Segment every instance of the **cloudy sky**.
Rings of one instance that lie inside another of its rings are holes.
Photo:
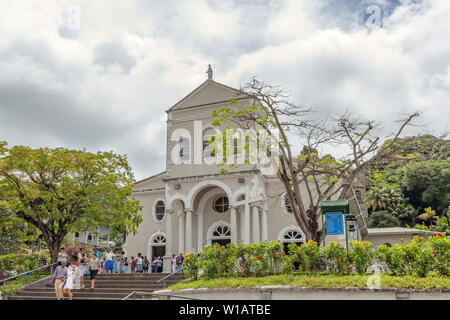
[[[378,121],[390,130],[399,114],[416,110],[424,111],[422,122],[439,131],[448,126],[450,117],[450,0],[262,0],[212,0],[166,1],[132,0],[79,1],[1,0],[0,5],[0,139],[14,145],[84,148],[90,151],[109,150],[128,155],[137,180],[164,170],[166,110],[206,79],[207,64],[214,64],[216,81],[237,87],[254,75],[269,82],[284,86],[298,103],[312,106],[320,113],[332,113],[347,109],[356,111],[363,116]]]

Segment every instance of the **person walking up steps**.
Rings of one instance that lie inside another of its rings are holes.
[[[51,285],[55,280],[55,284],[54,286],[57,299],[58,300],[63,300],[64,298],[63,291],[63,287],[67,278],[67,272],[66,261],[61,261],[61,265],[57,266],[50,283]]]
[[[105,269],[106,273],[113,273],[114,261],[115,256],[113,252],[112,252],[110,248],[107,248],[107,251],[105,255]]]
[[[122,251],[119,259],[119,273],[122,274],[124,273],[125,259],[125,255],[124,251]]]
[[[136,272],[138,273],[142,273],[143,271],[143,262],[141,254],[142,253],[138,253],[138,255],[136,263]]]
[[[125,257],[124,262],[124,273],[128,273],[129,271],[129,265],[127,257]]]
[[[89,271],[90,271],[91,289],[95,288],[95,280],[97,273],[98,275],[100,265],[100,261],[97,259],[96,255],[93,254],[91,259],[88,265]]]
[[[85,276],[88,270],[88,262],[86,257],[85,254],[82,254],[82,256],[80,260],[80,264],[78,266],[79,272],[80,272],[81,288],[85,288],[84,280],[84,276]]]
[[[130,262],[131,273],[135,273],[135,266],[136,266],[135,262],[135,258],[132,256],[130,261],[129,264]]]

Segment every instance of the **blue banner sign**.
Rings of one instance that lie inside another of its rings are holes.
[[[329,234],[343,234],[343,216],[342,212],[327,212],[326,215],[326,233]]]

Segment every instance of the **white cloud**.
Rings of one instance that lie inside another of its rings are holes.
[[[359,21],[364,2],[348,1],[359,6],[340,7],[337,1],[290,0],[242,1],[231,2],[198,0],[192,1],[69,1],[50,2],[29,0],[0,3],[0,138],[10,143],[37,146],[65,146],[71,148],[87,147],[91,151],[112,149],[120,153],[127,153],[138,178],[143,178],[165,168],[165,110],[203,81],[208,62],[214,64],[217,71],[216,80],[236,87],[253,75],[288,88],[298,103],[311,105],[322,114],[350,108],[366,116],[385,123],[388,130],[397,114],[419,108],[425,111],[424,122],[432,121],[433,128],[448,127],[450,88],[449,1],[406,2],[396,8],[392,15],[385,17],[383,29],[369,31]],[[72,5],[80,6],[80,29],[67,30],[67,9]]]

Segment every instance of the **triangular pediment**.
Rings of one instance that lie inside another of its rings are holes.
[[[239,94],[239,90],[232,88],[212,80],[207,80],[199,86],[169,109],[167,112],[198,106],[200,106],[222,102],[229,101],[232,99],[240,99],[246,96]]]

